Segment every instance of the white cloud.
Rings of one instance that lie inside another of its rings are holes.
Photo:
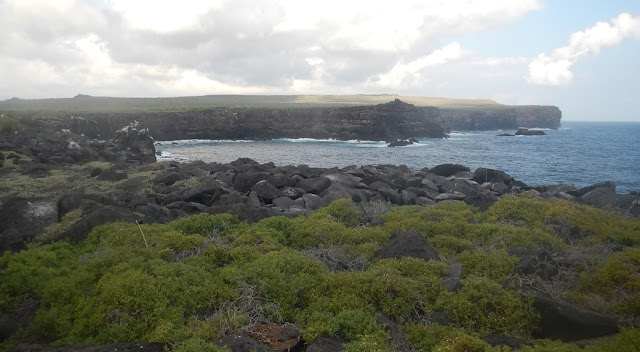
[[[548,55],[544,53],[539,54],[529,65],[529,72],[526,78],[531,83],[541,85],[565,85],[570,84],[574,76],[571,67],[581,57],[592,54],[598,54],[602,48],[616,45],[626,38],[640,39],[640,16],[633,17],[626,13],[622,13],[608,23],[600,21],[588,29],[571,34],[568,45],[554,50]]]
[[[542,0],[407,0],[392,2],[385,0],[329,0],[321,1],[281,0],[187,0],[179,1],[123,0],[0,0],[0,21],[6,30],[0,31],[0,98],[20,97],[73,96],[79,92],[96,95],[140,96],[219,93],[282,93],[351,92],[423,86],[432,74],[431,68],[443,68],[466,57],[466,53],[456,41],[462,35],[487,31],[502,27],[541,7]]]
[[[429,54],[407,63],[405,63],[402,59],[388,72],[377,76],[371,80],[372,84],[377,86],[396,89],[401,87],[405,88],[409,86],[420,86],[426,82],[424,75],[424,70],[431,67],[444,65],[451,61],[457,60],[466,55],[466,51],[462,49],[459,43],[454,42],[436,50]]]
[[[113,10],[121,14],[126,24],[132,28],[153,31],[163,33],[172,32],[182,30],[193,29],[198,26],[199,18],[211,10],[221,8],[225,2],[224,0],[211,1],[193,0],[169,1],[147,0],[107,0],[106,4]]]

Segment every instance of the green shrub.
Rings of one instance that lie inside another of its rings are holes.
[[[290,243],[293,248],[302,249],[322,246],[339,245],[343,245],[351,237],[350,232],[356,230],[351,228],[347,228],[344,224],[327,219],[323,217],[313,217],[300,217],[296,218],[295,230],[290,237]]]
[[[458,352],[475,351],[488,351],[493,350],[488,344],[481,340],[476,336],[470,335],[463,330],[459,328],[444,326],[439,326],[438,324],[428,325],[414,323],[404,324],[404,335],[411,348],[416,350],[428,352],[433,351],[454,351]],[[501,351],[498,347],[495,351]]]
[[[472,276],[485,277],[497,281],[503,280],[515,274],[515,271],[519,263],[519,259],[510,255],[504,250],[493,250],[489,251],[478,250],[474,251],[465,251],[456,257],[457,261],[462,264],[463,272],[462,274],[463,278]]]
[[[293,232],[295,231],[296,223],[293,219],[289,217],[279,216],[274,216],[263,219],[257,223],[252,226],[252,230],[263,231],[268,231],[272,237],[282,244],[286,246],[290,244],[290,239]]]
[[[268,301],[280,303],[280,313],[285,321],[294,321],[298,311],[306,305],[313,288],[319,286],[323,281],[327,273],[326,267],[322,264],[308,258],[297,252],[287,249],[266,253],[253,262],[246,265],[246,274],[249,282],[256,285]]]
[[[394,350],[392,346],[389,343],[387,334],[382,330],[378,329],[377,331],[371,334],[364,335],[360,335],[357,340],[352,341],[345,344],[344,348],[344,352],[358,352],[362,351],[381,352],[390,352]]]
[[[361,213],[354,202],[350,199],[343,198],[334,201],[329,205],[318,210],[312,217],[320,217],[341,223],[348,227],[354,227],[358,225],[363,221]]]
[[[535,198],[531,197],[526,193],[521,193],[517,195],[505,195],[498,201],[491,206],[485,213],[484,218],[489,221],[509,224],[514,225],[541,225],[545,218],[545,214],[549,206],[549,202],[542,201]]]
[[[225,235],[236,229],[247,226],[239,220],[237,216],[229,214],[220,214],[212,215],[205,213],[198,214],[178,219],[170,224],[171,227],[187,235],[194,234],[198,234],[207,237],[215,235]]]
[[[640,219],[636,218],[627,218],[623,216],[585,205],[560,200],[558,201],[550,202],[550,206],[546,213],[546,217],[566,226],[572,227],[587,234],[595,235],[598,240],[603,241],[612,241],[615,243],[632,246],[640,245]]]
[[[24,129],[24,126],[20,122],[18,119],[10,117],[4,116],[0,116],[0,134],[14,134]]]
[[[505,289],[499,284],[487,278],[475,277],[471,277],[461,280],[462,288],[458,293],[448,293],[442,296],[439,303],[446,313],[462,328],[477,332],[483,335],[494,333],[504,333],[508,335],[513,335],[527,337],[537,328],[539,318],[532,308],[532,298],[515,291]]]
[[[464,251],[468,251],[473,249],[473,244],[470,240],[450,235],[437,235],[429,239],[429,243],[439,252],[437,253],[444,255],[448,257],[453,256],[460,253]]]
[[[640,248],[628,248],[620,252],[616,253],[608,260],[603,264],[596,268],[594,272],[587,272],[582,274],[582,281],[585,286],[592,291],[605,297],[607,301],[611,302],[614,310],[620,313],[640,316]]]
[[[203,339],[199,338],[191,338],[186,340],[179,343],[173,345],[171,350],[174,352],[232,352],[229,348],[225,347],[221,347],[214,344]]]

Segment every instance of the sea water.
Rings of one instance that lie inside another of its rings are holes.
[[[615,181],[618,194],[640,189],[640,123],[606,122],[564,122],[559,130],[545,130],[546,136],[496,136],[502,133],[512,133],[516,131],[492,131],[452,132],[449,139],[419,139],[419,143],[405,147],[388,148],[383,141],[348,141],[301,139],[281,139],[265,141],[221,141],[199,140],[163,141],[158,143],[157,150],[161,153],[160,160],[195,161],[227,163],[242,157],[250,158],[261,163],[272,162],[278,166],[303,164],[315,167],[343,167],[351,165],[373,165],[382,164],[405,165],[416,170],[444,163],[454,163],[468,166],[472,171],[481,166],[505,171],[514,178],[530,185],[546,185],[568,183],[580,187],[603,181]]]

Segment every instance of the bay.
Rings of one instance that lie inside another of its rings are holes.
[[[495,135],[502,133],[512,133],[516,131],[491,131],[453,132],[448,139],[420,139],[418,144],[405,147],[388,148],[384,142],[366,141],[347,141],[300,139],[283,139],[264,141],[217,141],[199,140],[161,141],[156,148],[161,154],[159,160],[195,161],[227,163],[242,157],[250,158],[261,163],[272,162],[278,166],[303,164],[315,167],[343,167],[351,165],[373,165],[382,164],[405,165],[413,169],[420,169],[446,163],[455,163],[467,166],[474,170],[480,166],[505,171],[514,178],[530,185],[545,185],[567,183],[580,187],[603,181],[615,181],[618,194],[640,189],[640,123],[616,122],[583,122],[565,121],[559,130],[545,130],[546,136],[523,136],[503,137]]]

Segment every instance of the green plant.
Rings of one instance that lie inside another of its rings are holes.
[[[497,281],[503,280],[515,274],[515,271],[519,263],[519,259],[510,255],[504,250],[491,250],[489,251],[478,250],[474,251],[466,251],[458,255],[456,258],[462,265],[463,269],[463,278],[474,276],[481,277],[485,277]]]
[[[0,134],[15,134],[20,131],[24,130],[24,127],[20,121],[16,118],[5,116],[3,113],[0,117]]]
[[[248,282],[256,285],[267,301],[279,303],[281,315],[285,321],[294,321],[298,311],[305,307],[310,298],[311,290],[322,283],[327,272],[326,266],[308,258],[297,252],[287,249],[266,253],[247,265],[245,269]]]
[[[348,227],[354,227],[363,222],[362,215],[354,202],[350,199],[343,198],[334,201],[327,206],[322,208],[312,215],[312,217],[323,217],[340,223]]]
[[[171,227],[185,234],[197,234],[208,237],[215,235],[222,235],[227,234],[234,230],[241,227],[243,228],[247,225],[239,221],[238,217],[230,214],[220,214],[212,215],[205,213],[201,213],[192,216],[181,218],[171,223]]]
[[[611,302],[613,309],[619,313],[629,314],[638,317],[640,314],[640,248],[628,248],[620,252],[616,253],[608,260],[598,267],[592,272],[584,272],[581,278],[582,283],[591,291],[603,296],[609,302]]]
[[[481,277],[470,277],[461,280],[462,288],[459,292],[442,295],[438,303],[444,310],[460,327],[483,334],[498,333],[512,334],[513,335],[527,337],[536,329],[539,318],[532,307],[532,298],[516,291],[506,289],[493,280]]]
[[[172,346],[172,351],[177,352],[232,352],[229,348],[225,347],[221,347],[214,344],[203,339],[199,338],[191,338],[184,341],[177,343]]]

